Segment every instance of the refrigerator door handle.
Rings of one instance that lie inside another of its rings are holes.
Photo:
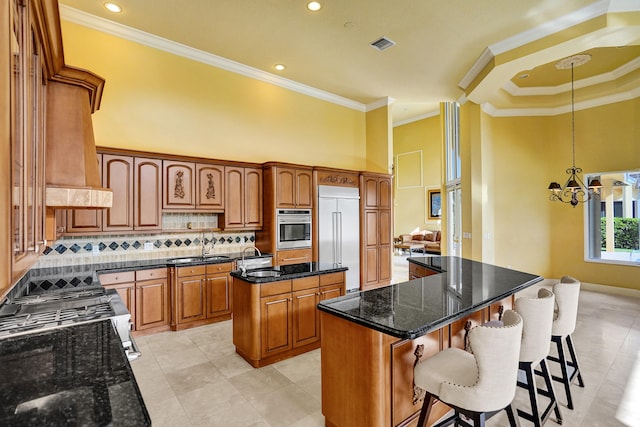
[[[335,265],[338,261],[338,212],[332,212],[331,215],[332,223],[333,244],[333,262]]]
[[[340,264],[341,266],[343,262],[342,251],[342,247],[343,243],[342,238],[342,212],[337,212],[338,221],[337,242],[338,250],[337,257],[339,266]]]

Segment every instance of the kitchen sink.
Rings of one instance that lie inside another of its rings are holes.
[[[226,256],[218,255],[213,256],[205,256],[185,257],[168,259],[168,262],[175,264],[198,262],[216,261],[225,260],[229,260],[230,258]]]
[[[272,270],[263,270],[259,271],[248,272],[245,274],[249,277],[278,277],[282,274],[281,273],[280,271]]]

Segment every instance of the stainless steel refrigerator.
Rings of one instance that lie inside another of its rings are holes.
[[[360,234],[359,211],[359,189],[344,187],[319,185],[318,190],[319,197],[318,212],[319,262],[349,267],[346,273],[346,291],[360,289]]]

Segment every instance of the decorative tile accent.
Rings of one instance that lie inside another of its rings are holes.
[[[212,254],[241,252],[244,247],[252,245],[255,241],[255,236],[253,232],[206,232],[203,240],[203,233],[199,230],[186,230],[182,232],[153,234],[67,237],[62,238],[50,246],[46,247],[34,268],[40,269],[53,268],[59,273],[61,267],[144,259],[165,258],[199,255],[203,244],[210,245]],[[42,290],[47,286],[57,288],[57,284],[49,284],[32,279],[30,288],[35,287]],[[153,244],[151,250],[143,250],[146,242]],[[92,249],[97,246],[100,253],[95,256]],[[64,286],[83,285],[70,283]]]

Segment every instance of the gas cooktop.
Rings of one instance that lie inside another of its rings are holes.
[[[89,322],[113,317],[115,313],[111,301],[115,295],[115,291],[109,291],[100,286],[96,287],[85,287],[80,289],[23,296],[3,305],[0,309],[0,338],[27,333],[37,330],[43,330],[85,322]]]

